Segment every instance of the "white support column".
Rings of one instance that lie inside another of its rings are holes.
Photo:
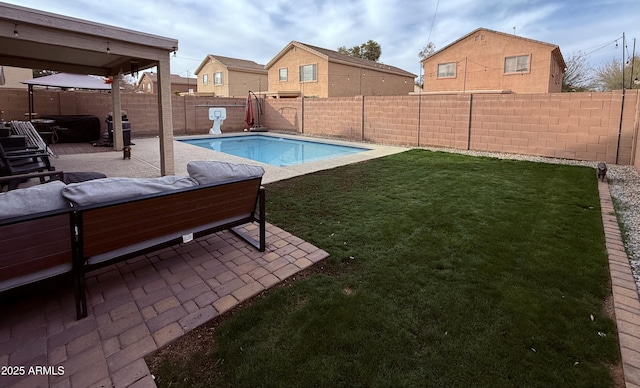
[[[161,175],[173,175],[175,172],[173,146],[173,131],[172,118],[171,95],[170,70],[170,58],[168,54],[167,57],[159,61],[157,67],[158,75],[157,73],[158,87],[157,93],[158,99],[158,114],[159,132]]]
[[[121,103],[120,84],[121,74],[117,74],[113,76],[113,81],[111,85],[113,105],[113,124],[113,146],[114,150],[118,151],[122,150],[124,144],[121,114]]]

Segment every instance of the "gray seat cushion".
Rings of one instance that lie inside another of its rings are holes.
[[[201,185],[221,182],[236,181],[261,177],[264,175],[265,170],[261,166],[214,161],[192,161],[187,164],[187,169],[189,176],[197,181]]]
[[[83,206],[125,199],[130,199],[134,197],[159,193],[179,189],[197,186],[197,182],[188,177],[176,176],[165,176],[157,178],[125,178],[119,177],[98,179],[77,183],[73,183],[66,186],[62,191],[62,196],[75,205],[79,206]]]
[[[48,183],[33,186],[22,189],[18,189],[3,193],[0,193],[0,218],[9,218],[65,208],[69,208],[69,203],[61,196],[61,191],[66,185],[60,181],[53,181]]]

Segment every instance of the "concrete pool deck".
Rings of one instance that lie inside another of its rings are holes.
[[[211,160],[260,165],[265,169],[263,183],[268,183],[318,171],[407,151],[409,148],[362,143],[350,142],[329,139],[320,139],[314,138],[314,140],[332,144],[361,147],[370,149],[363,152],[294,166],[278,167],[242,158],[178,141],[173,141],[174,155],[175,175],[188,175],[186,166],[189,161],[200,160]],[[62,143],[53,147],[60,157],[52,161],[58,171],[91,171],[104,173],[109,177],[155,177],[160,176],[160,155],[158,138],[133,139],[131,159],[123,160],[121,152],[109,151],[92,153],[90,158],[83,154],[64,154],[64,147],[72,147]],[[206,138],[212,136],[189,136],[187,137],[176,137],[176,140]],[[296,139],[302,139],[305,137],[283,134],[277,134],[277,136]],[[232,133],[233,136],[252,135],[248,133]],[[263,135],[273,135],[273,133],[259,133]]]

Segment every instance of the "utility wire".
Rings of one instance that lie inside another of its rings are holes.
[[[438,10],[439,4],[439,0],[437,2],[435,11],[433,16],[432,21],[429,32],[427,42],[431,42],[431,36],[432,32],[435,22],[436,17]]]

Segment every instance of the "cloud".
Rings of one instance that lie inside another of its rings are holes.
[[[341,46],[353,47],[372,39],[382,46],[381,61],[414,73],[419,71],[418,52],[431,41],[440,49],[479,27],[483,27],[511,34],[515,25],[517,35],[559,45],[565,55],[579,50],[586,51],[603,46],[589,57],[592,62],[600,63],[622,54],[620,47],[616,52],[614,41],[626,31],[630,50],[633,37],[640,37],[640,24],[637,20],[640,10],[640,0],[568,0],[560,2],[549,0],[494,0],[487,2],[472,0],[451,0],[435,2],[407,0],[314,0],[310,1],[274,0],[260,2],[253,0],[220,0],[213,2],[189,0],[113,0],[98,2],[91,0],[3,0],[22,6],[175,39],[179,40],[179,52],[171,61],[172,72],[183,75],[194,71],[208,53],[251,60],[264,65],[292,40],[298,41],[334,50]]]

